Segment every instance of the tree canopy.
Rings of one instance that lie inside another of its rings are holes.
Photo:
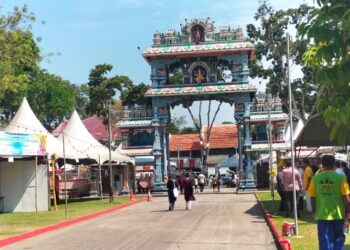
[[[341,0],[330,1],[328,0],[316,0],[320,8],[313,10],[312,15],[299,28],[299,33],[302,37],[306,37],[313,41],[311,48],[304,53],[304,60],[307,65],[314,68],[317,72],[317,80],[322,86],[319,93],[319,98],[317,104],[317,110],[321,113],[327,126],[331,128],[331,139],[337,139],[339,143],[344,145],[347,138],[350,138],[350,47],[350,2]]]
[[[51,129],[52,125],[57,125],[64,117],[69,118],[75,106],[75,90],[73,86],[67,81],[58,76],[51,74],[44,70],[42,70],[38,73],[37,73],[31,84],[29,85],[27,93],[28,100],[34,113],[37,115],[38,119],[42,121],[45,127]]]
[[[39,63],[42,59],[38,42],[42,39],[33,37],[32,26],[36,21],[35,15],[29,11],[25,4],[22,8],[17,7],[10,13],[0,15],[0,108],[0,119],[6,123],[12,118],[21,103],[24,96],[26,96],[34,112],[42,123],[49,129],[53,123],[63,118],[63,116],[69,116],[74,107],[74,90],[73,85],[58,76],[49,73],[41,68]]]
[[[87,84],[83,84],[77,85],[73,84],[72,86],[74,90],[75,94],[75,109],[83,120],[85,118],[87,117],[87,110],[86,112],[88,101],[89,103],[89,88]]]
[[[309,15],[313,8],[306,5],[302,5],[298,8],[294,8],[276,11],[269,5],[268,1],[262,1],[260,6],[255,14],[254,18],[260,25],[248,24],[247,29],[248,38],[254,43],[256,48],[254,61],[249,62],[250,76],[254,78],[257,77],[267,81],[267,86],[273,95],[278,95],[282,100],[284,111],[288,111],[288,89],[286,85],[287,81],[287,65],[286,60],[287,54],[285,33],[288,28],[298,28],[303,19]],[[302,72],[302,76],[298,78],[293,79],[292,88],[293,113],[298,118],[305,119],[305,113],[309,113],[312,109],[316,99],[316,90],[317,88],[314,77],[314,71],[305,64],[302,59],[302,55],[308,49],[309,39],[299,39],[290,42],[290,51],[292,66],[300,67]]]
[[[95,114],[103,116],[106,122],[108,106],[114,104],[114,99],[118,91],[120,94],[124,91],[132,86],[132,81],[126,76],[120,75],[116,75],[112,77],[108,77],[107,75],[113,68],[113,66],[109,64],[101,64],[97,65],[90,71],[88,84],[89,88],[89,102],[87,106],[87,110],[89,114]]]
[[[35,39],[31,30],[31,24],[36,21],[34,14],[29,12],[27,6],[25,5],[21,8],[15,7],[12,13],[7,15],[1,14],[0,17],[0,92],[0,98],[9,93],[4,93],[8,90],[15,95],[18,93],[23,93],[30,81],[30,79],[39,69],[39,62],[41,61],[40,50],[37,44],[40,39]]]
[[[144,100],[144,95],[150,87],[147,85],[143,83],[141,83],[137,85],[131,85],[121,93],[121,100],[123,105],[132,105],[136,103],[142,102],[143,98]]]

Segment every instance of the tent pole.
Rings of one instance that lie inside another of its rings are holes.
[[[50,212],[51,210],[51,198],[50,187],[51,189],[50,184],[50,180],[49,165],[50,167],[49,162],[49,158],[48,158],[49,156],[47,152],[46,155],[46,159],[47,175],[47,180],[48,194],[48,198],[47,200],[48,204],[48,208]]]
[[[55,167],[55,157],[54,155],[50,156],[52,157],[51,161],[52,169],[52,185],[54,205],[55,211],[57,211],[57,207],[56,190]],[[60,185],[59,180],[58,182],[58,187],[57,187],[59,191]]]
[[[67,188],[66,171],[66,164],[65,147],[65,136],[63,131],[62,130],[62,134],[63,150],[64,167],[64,181],[65,197],[65,219],[67,219]]]
[[[109,193],[110,203],[114,202],[113,201],[114,190],[113,189],[113,173],[112,169],[111,154],[111,145],[112,141],[111,128],[111,119],[110,106],[108,103],[108,140],[109,148],[108,146],[109,152],[109,180],[110,188]]]
[[[289,33],[286,34],[287,46],[287,81],[288,85],[289,103],[289,110],[290,130],[290,145],[291,155],[292,171],[293,191],[293,209],[294,213],[295,229],[296,236],[298,236],[298,225],[296,196],[295,177],[295,166],[294,151],[293,130],[292,109],[292,102],[291,97],[292,99],[290,76],[289,55],[289,42],[290,38]]]
[[[38,156],[35,156],[35,211],[38,212],[38,178],[37,174],[38,162]]]
[[[103,196],[102,183],[101,167],[101,163],[100,156],[99,154],[99,161],[98,165],[99,171],[99,185],[100,189],[101,201],[103,200]]]
[[[272,200],[272,209],[274,212],[275,208],[274,204],[275,199],[274,190],[274,183],[273,166],[273,162],[272,143],[272,132],[271,113],[271,106],[272,108],[271,100],[271,93],[268,93],[267,101],[268,101],[268,127],[269,149],[269,158],[270,184]]]

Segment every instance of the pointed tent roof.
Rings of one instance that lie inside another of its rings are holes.
[[[108,139],[108,135],[106,129],[106,127],[98,116],[94,115],[92,116],[87,118],[83,120],[82,121],[85,126],[87,129],[93,136],[97,141],[101,141],[102,140],[107,141]],[[57,137],[61,134],[63,130],[67,125],[68,121],[64,120],[53,130],[52,134],[56,137]],[[117,139],[121,139],[121,134],[119,129],[115,127],[112,127],[112,138]]]
[[[85,158],[89,158],[94,159],[98,162],[100,157],[102,163],[109,160],[109,152],[108,148],[99,143],[91,134],[84,125],[77,112],[75,110],[71,116],[63,132],[64,134],[65,144],[70,145],[73,149],[78,151],[81,154],[85,155]],[[123,155],[116,151],[112,151],[111,157],[112,161],[121,162],[131,162],[131,158],[127,156]],[[63,139],[63,134],[60,134],[58,138],[61,142]]]
[[[5,129],[6,132],[14,133],[35,134],[45,134],[47,137],[46,145],[46,149],[49,155],[55,154],[59,157],[63,157],[63,146],[61,142],[46,130],[46,129],[40,122],[33,112],[25,96],[22,102],[14,117],[9,124]],[[69,157],[75,158],[75,154],[70,148],[66,148],[66,155]]]

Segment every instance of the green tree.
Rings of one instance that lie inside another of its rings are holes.
[[[103,117],[105,123],[107,122],[108,116],[108,109],[109,105],[113,105],[115,101],[114,100],[118,90],[120,94],[132,86],[132,81],[126,76],[118,75],[111,77],[105,76],[112,70],[113,66],[108,64],[101,64],[96,66],[90,71],[89,78],[89,82],[87,83],[89,87],[89,102],[87,106],[87,112],[90,114],[96,114]]]
[[[74,86],[67,81],[58,76],[51,74],[44,70],[37,73],[31,84],[29,84],[27,92],[27,97],[33,111],[46,128],[51,129],[52,125],[57,125],[62,119],[64,117],[70,117],[75,105],[76,92]]]
[[[123,105],[132,105],[137,103],[143,99],[144,99],[144,95],[150,87],[147,85],[143,83],[141,83],[137,85],[132,85],[128,88],[124,90],[121,94],[121,100]]]
[[[178,116],[180,117],[174,116],[171,120],[171,121],[168,126],[168,130],[170,134],[180,134],[183,127],[186,126],[187,122],[186,121],[186,117],[184,116]]]
[[[330,138],[332,140],[337,139],[340,144],[344,145],[346,141],[350,138],[350,70],[350,1],[336,0],[332,1],[326,0],[316,0],[320,8],[313,11],[311,16],[299,28],[299,32],[302,38],[305,36],[313,41],[312,47],[304,53],[304,59],[306,63],[317,71],[317,80],[321,85],[317,107],[318,112],[322,113],[325,123],[331,129]]]
[[[31,25],[35,22],[35,18],[34,14],[29,12],[27,6],[25,5],[21,8],[15,7],[12,13],[5,15],[0,13],[0,99],[7,95],[17,95],[21,96],[26,90],[26,88],[30,81],[30,79],[39,69],[39,63],[41,60],[40,51],[37,43],[41,38],[35,39],[31,30]],[[10,110],[10,108],[6,108],[6,103],[2,102],[5,106],[5,109]]]
[[[86,108],[87,110],[87,105],[89,101],[89,88],[87,84],[83,84],[77,85],[79,84],[73,84],[72,86],[74,90],[75,94],[75,108],[78,113],[82,119],[85,119],[87,117]]]
[[[276,11],[269,5],[268,1],[262,1],[260,6],[255,14],[254,18],[260,25],[248,24],[247,29],[248,38],[254,43],[256,48],[254,60],[249,62],[250,76],[254,78],[256,77],[267,80],[267,86],[271,91],[274,96],[279,96],[282,100],[284,111],[288,111],[288,89],[285,83],[287,82],[287,68],[286,57],[287,55],[285,31],[289,28],[297,28],[305,17],[309,15],[313,8],[306,5],[302,5],[298,8],[294,8]],[[309,39],[300,39],[295,41],[290,41],[290,55],[292,63],[292,67],[296,65],[301,68],[303,74],[302,78],[294,79],[292,83],[292,94],[293,112],[296,117],[305,120],[305,113],[309,113],[312,109],[316,99],[316,87],[314,76],[314,71],[304,64],[302,57],[303,53],[309,48]]]
[[[194,125],[194,131],[199,134],[199,139],[201,146],[201,162],[203,169],[204,172],[208,173],[207,158],[208,160],[210,149],[210,143],[211,133],[216,117],[220,110],[223,103],[222,101],[219,102],[217,107],[211,119],[211,114],[212,100],[208,100],[207,121],[207,128],[206,133],[203,133],[203,124],[204,120],[202,118],[202,108],[203,100],[200,100],[199,103],[198,118],[195,118],[192,111],[191,111],[189,103],[184,105],[184,106],[188,111],[190,115]]]
[[[181,129],[180,134],[196,134],[200,132],[194,127],[185,127]]]

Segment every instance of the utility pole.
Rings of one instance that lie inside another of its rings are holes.
[[[289,33],[286,34],[287,44],[287,82],[288,86],[289,102],[289,110],[290,130],[290,147],[291,155],[292,171],[293,191],[293,208],[294,214],[295,228],[296,236],[298,236],[298,228],[297,207],[296,198],[295,177],[295,168],[294,151],[293,130],[292,109],[291,85],[290,78],[289,51],[289,42],[290,38]]]
[[[270,181],[271,188],[272,204],[272,208],[274,211],[274,182],[273,169],[273,165],[272,142],[272,133],[271,114],[271,109],[272,105],[271,100],[271,93],[268,93],[267,99],[268,111],[268,120],[269,124],[268,125],[269,151],[269,163]]]
[[[111,128],[110,109],[110,105],[108,103],[108,140],[109,158],[109,180],[110,184],[109,191],[109,195],[110,203],[114,202],[113,201],[113,196],[114,192],[113,185],[113,174],[112,170],[111,153],[111,145],[112,141]]]
[[[177,151],[177,159],[179,165],[180,157],[180,145],[178,144],[176,145]]]
[[[64,181],[65,197],[65,218],[66,220],[68,216],[67,211],[67,186],[66,169],[66,164],[65,147],[65,136],[64,131],[62,131],[62,135],[63,149],[64,168]]]

